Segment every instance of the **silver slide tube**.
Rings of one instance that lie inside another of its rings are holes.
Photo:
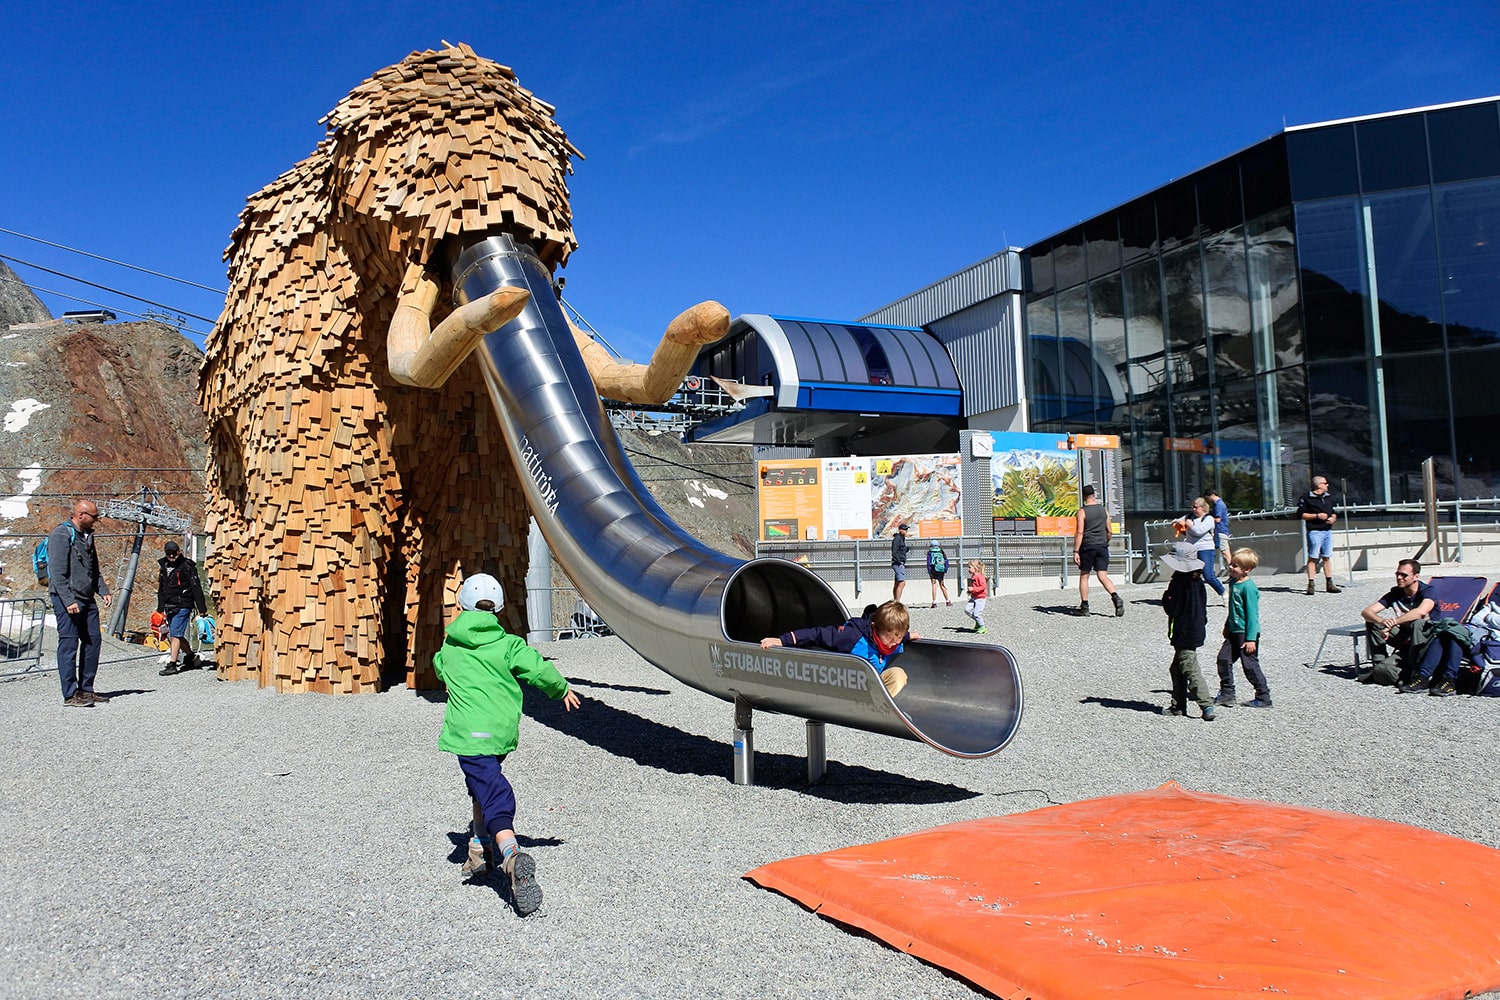
[[[494,405],[535,519],[557,560],[587,602],[627,644],[649,662],[683,682],[729,702],[924,742],[956,756],[983,757],[1002,749],[1013,737],[1022,713],[1022,686],[1014,659],[1004,647],[922,640],[896,658],[911,679],[897,702],[890,698],[873,668],[857,657],[813,649],[760,649],[759,639],[795,628],[842,622],[846,616],[841,600],[822,579],[794,562],[770,558],[742,561],[710,549],[676,524],[641,484],[604,410],[552,288],[550,276],[531,250],[501,233],[451,248],[447,262],[459,306],[508,285],[527,288],[532,298],[520,316],[486,337],[477,352]]]

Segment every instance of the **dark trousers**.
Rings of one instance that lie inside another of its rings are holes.
[[[97,605],[94,601],[79,602],[79,613],[70,615],[58,595],[51,595],[57,624],[58,636],[58,668],[63,698],[68,699],[80,690],[92,693],[99,663],[101,648],[101,629]]]
[[[1258,660],[1259,644],[1257,640],[1257,653],[1251,653],[1244,650],[1245,638],[1233,636],[1225,640],[1218,654],[1217,663],[1221,693],[1233,694],[1235,687],[1233,664],[1236,659],[1240,661],[1244,674],[1254,687],[1255,697],[1269,702],[1270,698],[1268,683]]]
[[[492,837],[501,830],[513,830],[516,802],[512,786],[504,775],[501,767],[506,755],[480,756],[469,756],[459,755],[458,761],[465,778],[467,787],[471,795],[480,805],[487,830]]]
[[[1430,679],[1455,681],[1461,667],[1464,650],[1451,636],[1440,634],[1433,637],[1424,647],[1421,659],[1416,669],[1416,676],[1422,679]]]

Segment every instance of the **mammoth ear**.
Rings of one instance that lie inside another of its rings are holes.
[[[420,264],[412,264],[408,268],[387,338],[387,360],[391,377],[403,384],[424,388],[438,388],[458,368],[484,337],[517,316],[529,300],[529,293],[523,289],[506,286],[487,296],[468,303],[451,313],[434,329],[430,324],[439,291],[439,284]]]

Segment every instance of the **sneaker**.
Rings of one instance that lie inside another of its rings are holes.
[[[988,630],[985,626],[978,626],[975,630],[975,634],[986,634]]]
[[[489,863],[483,843],[477,839],[471,838],[469,842],[467,856],[460,870],[465,876],[484,874],[489,870]]]
[[[1325,590],[1329,593],[1340,593],[1342,589],[1334,583],[1331,578],[1325,578]]]
[[[948,607],[952,607],[953,605],[952,601],[951,600],[946,602],[946,606]]]
[[[1233,691],[1221,691],[1216,697],[1213,702],[1214,705],[1222,707],[1233,707],[1238,704],[1236,696]]]
[[[1397,685],[1396,689],[1398,693],[1414,693],[1428,688],[1430,684],[1430,678],[1425,678],[1420,676],[1416,676]]]
[[[517,851],[505,859],[502,868],[509,878],[513,904],[518,914],[524,917],[538,909],[542,901],[542,891],[536,880],[536,867],[534,859],[528,853]]]
[[[1262,708],[1272,708],[1272,701],[1268,698],[1257,698],[1241,703],[1243,707]]]
[[[1442,680],[1435,683],[1429,688],[1428,693],[1431,696],[1442,697],[1448,697],[1458,695],[1454,682],[1450,680]]]
[[[78,707],[89,708],[93,707],[94,702],[85,696],[81,690],[64,700],[63,704],[68,707]]]
[[[1203,721],[1213,721],[1216,716],[1216,712],[1215,707],[1211,704],[1202,706],[1202,717]]]
[[[108,703],[111,700],[109,696],[99,694],[92,691],[80,691],[80,696],[87,699],[91,704],[96,705]]]
[[[1306,588],[1306,595],[1315,595],[1315,583],[1309,578]]]
[[[1111,595],[1114,607],[1115,617],[1123,617],[1125,613],[1125,605],[1121,597],[1117,593]]]
[[[1090,614],[1088,601],[1082,601],[1078,607],[1075,613],[1077,616],[1084,617]]]
[[[1173,704],[1165,707],[1160,710],[1160,714],[1168,716],[1176,716],[1185,717],[1187,713],[1183,706]]]
[[[932,602],[930,606],[932,608],[930,609],[935,609],[937,606],[936,602]]]

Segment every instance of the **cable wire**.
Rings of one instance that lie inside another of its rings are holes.
[[[214,288],[191,281],[146,268],[109,258],[76,248],[71,247],[2,227],[0,227],[0,232],[56,248],[83,255],[91,258],[204,290],[221,296],[228,295],[226,290]]]
[[[108,286],[93,282],[25,260],[1,253],[0,260],[6,260],[29,267],[92,287],[177,313],[212,324],[215,319],[177,309],[169,305],[145,298]]]

